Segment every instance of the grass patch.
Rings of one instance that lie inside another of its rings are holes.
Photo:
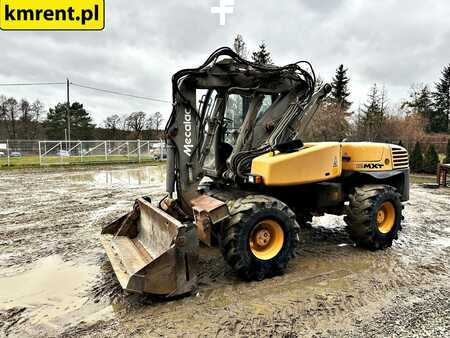
[[[410,177],[411,183],[419,184],[428,183],[436,183],[436,175],[420,174],[411,174]]]
[[[79,157],[68,157],[51,156],[43,158],[42,163],[42,167],[64,165],[62,166],[67,166],[107,164],[114,164],[139,163],[139,159],[138,156],[125,156],[119,155],[117,156],[108,156],[108,159],[103,156],[84,156],[83,158]],[[39,156],[24,156],[22,157],[10,157],[9,167],[7,157],[0,157],[0,169],[28,168],[33,167],[41,167]],[[140,163],[157,162],[154,159],[146,157],[141,157]]]

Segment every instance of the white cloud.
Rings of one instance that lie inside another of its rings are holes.
[[[106,6],[106,29],[100,32],[0,32],[0,82],[64,81],[67,76],[74,82],[139,95],[165,99],[171,99],[171,75],[179,69],[199,65],[217,46],[230,45],[238,32],[243,35],[252,50],[261,40],[266,41],[275,63],[282,64],[301,59],[310,60],[323,79],[330,80],[337,66],[342,63],[348,68],[351,77],[352,99],[356,106],[365,99],[368,89],[374,82],[385,84],[393,102],[407,96],[409,86],[414,82],[432,83],[436,81],[443,66],[450,62],[450,27],[448,23],[450,4],[444,0],[430,2],[389,0],[372,2],[355,0],[339,1],[279,1],[235,0],[235,12],[228,16],[226,26],[220,26],[218,16],[210,13],[210,7],[218,5],[218,0],[170,1],[107,1]],[[170,111],[169,105],[105,94],[72,87],[72,98],[83,103],[99,124],[109,113],[126,113],[138,110],[152,112],[159,110],[167,116]],[[65,100],[65,87],[0,87],[0,93],[17,97],[40,98],[48,107]]]

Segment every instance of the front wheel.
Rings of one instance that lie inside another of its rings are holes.
[[[347,230],[351,239],[358,245],[373,250],[383,249],[391,246],[393,241],[398,238],[398,233],[401,229],[402,211],[401,197],[394,187],[386,185],[366,185],[364,186],[355,188],[354,192],[349,196],[350,202],[349,209],[347,215],[344,219],[347,224]]]
[[[247,280],[261,280],[267,277],[284,273],[289,260],[293,255],[299,240],[299,226],[296,220],[296,216],[288,206],[275,198],[263,195],[251,195],[227,203],[232,216],[229,222],[223,226],[222,241],[222,253],[227,263],[243,278]]]

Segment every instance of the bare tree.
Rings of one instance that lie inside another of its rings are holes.
[[[7,98],[3,97],[4,101],[1,103],[2,107],[2,113],[1,113],[3,118],[6,122],[6,126],[8,133],[9,138],[16,139],[17,137],[17,127],[16,123],[17,117],[19,113],[19,106],[17,102],[13,97]]]
[[[7,100],[6,96],[2,95],[0,95],[0,128],[1,126],[0,133],[0,138],[6,138],[8,134],[8,126],[7,111],[6,100]]]
[[[134,132],[136,137],[141,137],[142,135],[142,131],[143,131],[145,127],[146,117],[146,113],[141,111],[139,112],[134,112],[129,115],[127,119],[127,122],[128,128]]]
[[[31,106],[29,102],[26,99],[22,98],[19,104],[20,114],[20,120],[23,122],[30,122],[32,119],[31,110]]]
[[[110,116],[109,116],[105,119],[103,123],[105,128],[109,131],[110,138],[115,139],[117,135],[117,133],[121,126],[121,122],[122,122],[120,117],[118,114],[114,114]]]
[[[305,140],[322,141],[341,141],[349,136],[351,131],[349,121],[350,113],[346,112],[340,105],[334,102],[324,102],[319,108],[314,117],[309,128],[304,136]]]
[[[159,131],[163,121],[163,117],[161,113],[159,112],[155,112],[152,116],[153,121],[156,131]]]
[[[234,41],[234,49],[236,53],[240,56],[245,59],[248,57],[248,50],[245,42],[242,35],[238,33]]]
[[[44,106],[39,100],[35,100],[31,105],[30,110],[32,122],[32,132],[29,139],[33,139],[37,138],[40,132],[41,128],[41,117],[44,111]]]
[[[128,121],[129,115],[127,114],[123,114],[120,116],[121,122],[121,126],[120,130],[121,129],[125,131],[129,130]]]
[[[151,131],[155,129],[155,121],[153,117],[153,115],[152,115],[150,116],[149,116],[146,122],[146,128]]]
[[[103,124],[106,129],[115,130],[119,129],[121,124],[121,119],[119,115],[118,114],[114,114],[110,116],[109,116],[104,120]]]
[[[7,100],[6,96],[2,95],[0,95],[0,120],[6,120],[7,118],[7,111],[6,100]]]
[[[37,100],[33,102],[31,106],[31,111],[33,115],[33,118],[36,122],[40,122],[41,116],[44,110],[44,105],[38,100]]]

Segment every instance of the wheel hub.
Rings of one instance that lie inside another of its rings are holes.
[[[386,201],[379,207],[376,213],[376,220],[378,229],[381,233],[386,234],[390,232],[394,226],[395,222],[396,216],[394,205],[390,201]]]
[[[385,213],[382,209],[378,210],[377,215],[377,224],[382,224],[385,219]]]
[[[284,242],[284,232],[280,224],[276,221],[267,219],[260,222],[254,227],[250,235],[249,240],[249,246],[252,253],[256,258],[263,260],[267,260],[271,259],[277,255],[281,250],[283,246]]]
[[[266,229],[260,229],[256,234],[256,240],[257,244],[261,247],[264,247],[270,242],[271,236],[270,232]]]

